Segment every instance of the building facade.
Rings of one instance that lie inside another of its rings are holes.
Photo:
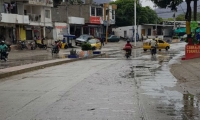
[[[1,14],[0,25],[0,31],[1,35],[0,36],[5,38],[5,41],[11,43],[17,43],[17,41],[22,40],[32,40],[35,35],[39,38],[40,40],[42,36],[46,36],[47,31],[53,27],[52,23],[51,12],[51,7],[53,7],[53,1],[51,0],[17,0],[19,1],[6,0],[2,1],[2,0],[0,2],[1,6],[0,10]]]
[[[56,22],[62,22],[67,23],[68,27],[67,28],[69,32],[69,34],[72,34],[76,36],[77,37],[81,35],[82,34],[87,34],[92,35],[96,37],[101,37],[101,34],[105,33],[105,17],[104,17],[106,13],[105,12],[104,5],[102,4],[97,4],[92,1],[94,0],[85,0],[83,4],[74,4],[64,3],[60,6],[57,7],[59,8],[53,8],[52,11],[53,21]],[[115,17],[113,17],[114,13],[111,9],[112,9],[112,7],[109,9],[111,10],[110,15],[112,17],[110,17],[112,21],[109,23],[114,24],[115,22]]]

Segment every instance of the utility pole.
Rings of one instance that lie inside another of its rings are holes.
[[[110,12],[109,14],[110,10],[108,7],[108,13],[107,20],[106,33],[106,45],[108,41],[108,33],[109,35],[108,31],[108,27],[110,23],[110,14],[109,16]]]
[[[135,23],[134,28],[135,29],[134,32],[134,37],[135,47],[136,45],[136,26],[137,28],[136,23],[136,0],[134,0],[134,19]]]
[[[175,21],[176,17],[176,11],[174,9],[174,24],[173,28],[175,31],[175,25],[176,19]]]

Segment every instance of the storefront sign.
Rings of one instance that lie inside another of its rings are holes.
[[[101,24],[101,18],[97,16],[90,16],[90,23],[97,24]]]
[[[185,59],[199,58],[200,56],[200,45],[186,45],[185,50]]]

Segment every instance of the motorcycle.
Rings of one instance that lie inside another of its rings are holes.
[[[131,54],[130,50],[126,50],[126,51],[125,55],[127,59],[131,56]]]
[[[157,50],[156,47],[151,47],[151,54],[152,56],[156,55]]]
[[[37,48],[38,46],[41,50],[42,49],[46,50],[47,49],[47,45],[45,44],[43,44],[37,43]]]
[[[131,53],[132,47],[128,46],[126,46],[122,49],[125,51],[125,57],[128,59],[131,55]]]
[[[25,41],[20,41],[20,44],[21,50],[25,49],[29,49],[28,48],[25,43]]]
[[[8,55],[9,54],[8,49],[6,52],[0,51],[0,59],[6,61],[7,61]]]
[[[52,52],[51,50],[52,56],[54,54],[58,54],[59,53],[59,49],[57,45],[56,47],[55,44],[52,48]]]

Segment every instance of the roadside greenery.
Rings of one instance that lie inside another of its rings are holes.
[[[134,24],[134,0],[117,0],[109,4],[116,4],[117,6],[116,15],[115,13],[116,19],[116,26],[129,26]],[[158,18],[156,12],[149,7],[142,7],[141,4],[138,3],[138,1],[137,1],[137,5],[136,9],[137,15],[137,24],[153,24],[162,22],[162,18]]]
[[[84,51],[92,50],[92,48],[91,44],[90,44],[86,42],[81,45],[81,49]]]
[[[180,14],[176,17],[176,21],[185,21],[185,14]],[[197,15],[197,21],[200,21],[200,12],[198,12]],[[192,16],[192,20],[194,20],[193,17],[193,13]]]

